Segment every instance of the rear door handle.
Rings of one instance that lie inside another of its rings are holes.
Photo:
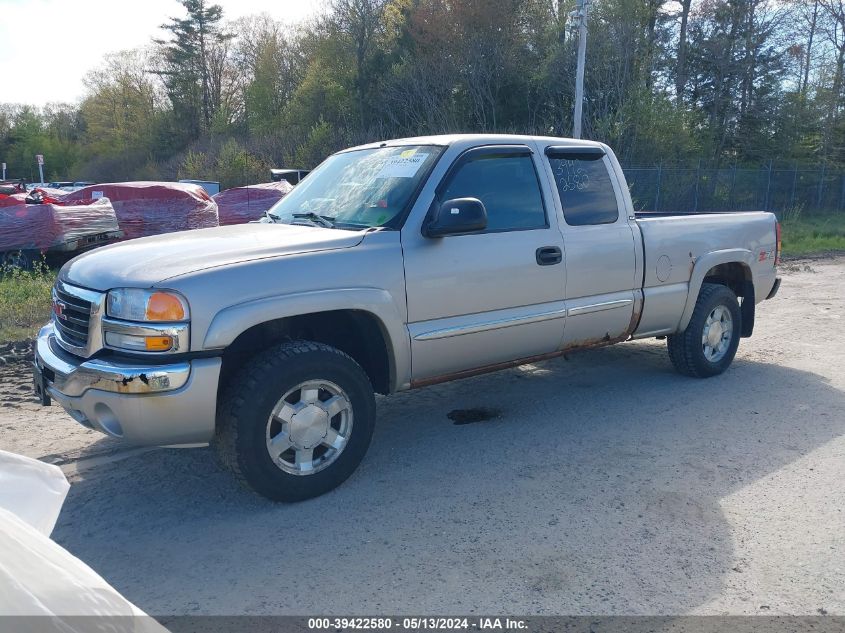
[[[536,261],[538,265],[543,266],[558,264],[562,261],[562,253],[560,248],[556,246],[544,246],[546,247],[541,247],[536,250]]]

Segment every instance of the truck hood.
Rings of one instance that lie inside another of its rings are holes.
[[[151,287],[171,278],[209,268],[231,265],[254,260],[352,247],[360,243],[366,233],[299,225],[255,223],[195,230],[141,238],[97,249],[79,256],[65,264],[60,273],[60,278],[69,283],[97,290],[106,290],[117,287]]]

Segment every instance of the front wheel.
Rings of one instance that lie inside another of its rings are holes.
[[[728,287],[718,284],[704,283],[701,288],[690,322],[684,331],[667,337],[669,355],[674,366],[680,373],[694,377],[708,377],[717,375],[725,371],[731,363],[736,353],[742,329],[741,324],[741,313],[737,298],[733,291]]]
[[[375,412],[374,394],[366,373],[353,359],[339,350],[323,344],[306,341],[294,341],[280,345],[251,359],[225,392],[219,417],[216,444],[221,461],[244,483],[264,496],[277,501],[296,501],[318,496],[336,487],[349,477],[361,461],[369,445],[374,428]]]

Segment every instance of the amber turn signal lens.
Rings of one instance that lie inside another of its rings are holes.
[[[171,349],[173,342],[172,338],[169,336],[147,336],[145,339],[145,346],[147,351],[167,351]]]
[[[154,292],[148,299],[146,310],[146,319],[150,321],[178,321],[185,318],[185,310],[181,302],[178,298],[171,294],[160,292]]]

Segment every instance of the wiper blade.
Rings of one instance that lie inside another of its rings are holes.
[[[345,228],[347,227],[355,229],[361,229],[378,228],[370,226],[372,225],[362,223],[346,222],[335,222],[335,226],[339,228]]]
[[[332,217],[320,215],[313,212],[306,212],[304,213],[294,213],[290,215],[295,218],[306,219],[326,228],[335,228],[334,218]]]

